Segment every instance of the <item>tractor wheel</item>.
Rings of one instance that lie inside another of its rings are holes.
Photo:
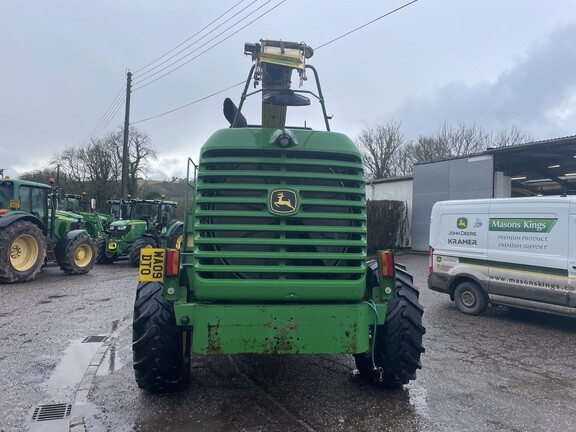
[[[177,325],[172,302],[166,301],[163,297],[163,285],[157,282],[146,282],[138,285],[134,307],[133,334],[133,357],[136,382],[141,389],[153,393],[161,393],[171,391],[182,390],[188,386],[190,371],[190,357],[191,335],[190,331],[185,331]]]
[[[94,244],[88,233],[84,234],[80,234],[73,238],[67,240],[61,256],[57,256],[60,267],[66,274],[75,275],[88,273],[94,266],[96,262],[96,252]]]
[[[130,248],[129,255],[130,262],[133,267],[138,267],[140,259],[140,250],[146,247],[150,247],[154,248],[157,247],[156,241],[150,237],[141,237],[133,243]]]
[[[422,322],[423,309],[418,300],[419,292],[413,285],[412,276],[401,267],[396,265],[396,297],[388,301],[387,313],[384,325],[378,325],[376,330],[374,352],[374,362],[377,370],[374,370],[371,352],[354,355],[356,366],[360,373],[360,377],[371,384],[384,387],[398,387],[416,378],[416,370],[421,368],[420,357],[425,350],[422,344],[422,338],[425,332]],[[378,278],[377,274],[368,274],[368,280]],[[369,273],[375,273],[377,269],[369,267]]]
[[[32,222],[19,220],[21,221],[16,221],[0,230],[0,282],[6,283],[19,282],[23,282],[31,280],[37,275],[44,263],[46,252],[46,243],[45,238],[40,228]]]
[[[99,264],[103,264],[104,262],[104,258],[106,255],[106,237],[104,236],[100,236],[94,240],[94,245],[96,253],[96,263]]]
[[[454,294],[454,298],[456,305],[461,312],[472,315],[479,315],[486,309],[487,305],[486,295],[482,289],[474,282],[467,281],[459,284],[456,288]]]
[[[180,250],[182,244],[183,236],[183,226],[181,225],[174,229],[174,230],[169,237],[168,242],[168,248],[173,248],[179,250]]]

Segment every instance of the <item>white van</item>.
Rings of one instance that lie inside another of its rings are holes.
[[[489,302],[516,307],[543,311],[570,316],[576,316],[576,197],[557,197],[542,197],[463,200],[437,202],[433,207],[431,216],[428,285],[430,289],[448,294],[462,312],[474,315],[482,313]]]

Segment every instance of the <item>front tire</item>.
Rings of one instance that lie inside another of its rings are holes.
[[[40,228],[32,222],[19,220],[0,230],[0,282],[4,283],[25,282],[34,279],[43,266],[46,255],[46,243],[45,238]]]
[[[71,239],[65,239],[66,243],[60,256],[57,256],[60,267],[66,274],[75,275],[88,273],[94,266],[96,262],[96,255],[97,255],[93,241],[87,233],[83,234],[80,234]]]
[[[485,311],[487,304],[486,296],[483,290],[474,282],[467,281],[459,284],[454,291],[454,298],[456,305],[461,312],[471,315],[478,315]]]
[[[140,259],[140,249],[147,247],[153,247],[153,248],[157,247],[156,241],[152,238],[147,236],[146,237],[142,237],[135,241],[132,245],[129,252],[129,259],[133,267],[138,267]]]
[[[104,261],[103,257],[105,257],[106,253],[107,240],[105,236],[100,236],[94,240],[94,244],[96,253],[96,263],[101,265]]]
[[[182,329],[176,323],[172,302],[166,301],[163,297],[163,285],[157,282],[147,282],[138,284],[134,309],[133,334],[133,354],[135,378],[139,388],[152,393],[159,393],[182,390],[188,386],[190,371],[190,357],[191,333]]]
[[[371,352],[354,355],[356,366],[362,379],[373,385],[384,387],[398,387],[415,379],[417,369],[421,369],[420,356],[425,350],[421,341],[426,330],[422,325],[422,319],[423,309],[418,300],[419,292],[413,285],[413,277],[400,266],[396,266],[396,297],[388,301],[387,312],[384,325],[377,325],[374,348],[374,363],[373,365]],[[377,280],[377,268],[369,266],[368,280]],[[374,370],[374,364],[378,369]]]

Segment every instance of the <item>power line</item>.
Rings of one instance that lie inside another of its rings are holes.
[[[281,0],[280,2],[242,27],[227,36],[213,45],[201,52],[197,55],[171,70],[149,82],[142,84],[134,89],[134,91],[138,90],[151,84],[172,73],[193,61],[194,60],[222,43],[259,19],[266,15],[286,1],[287,0]],[[192,54],[201,48],[197,48],[179,60],[170,64],[166,67],[144,79],[144,81],[159,73]],[[247,16],[231,26],[218,35],[206,42],[209,43],[213,41],[226,32],[248,17]],[[260,6],[257,10],[262,8],[272,0],[268,0],[264,5]]]
[[[315,51],[334,42],[338,40],[371,24],[398,11],[418,1],[419,0],[414,0],[407,3],[381,16],[376,18],[371,21],[360,26],[342,35],[323,44],[319,46],[314,48]]]
[[[124,92],[126,85],[123,86],[111,104],[93,129],[88,137],[83,142],[84,145],[94,138],[99,136],[104,129],[108,126],[126,99]],[[138,73],[165,57],[208,28],[241,4],[246,0],[241,0],[195,34],[174,48],[150,63],[139,69]],[[210,32],[207,34],[209,34],[225,24],[259,0],[254,0],[247,6],[242,9]],[[255,19],[251,21],[248,25],[265,15],[285,1],[283,1]],[[196,58],[224,41],[234,34],[236,33],[231,34],[231,35],[199,54]],[[188,47],[151,69],[152,70],[160,66],[190,47]],[[248,15],[224,31],[227,31],[248,17]],[[153,81],[155,81],[173,72],[171,71]],[[272,0],[269,0],[256,10],[260,9]],[[169,112],[172,112],[182,108],[181,107]],[[247,28],[244,25],[240,30]],[[216,38],[216,37],[208,41],[210,42]],[[182,65],[173,70],[179,69]],[[219,94],[221,92],[218,92],[213,95]],[[191,60],[185,63],[185,64],[189,63]],[[206,34],[203,38],[207,36]]]
[[[154,70],[158,68],[169,61],[196,44],[203,39],[228,22],[235,17],[258,1],[259,0],[253,0],[250,4],[242,9],[222,23],[200,38],[185,47],[159,64],[146,71],[142,73],[142,76],[138,76],[139,78],[144,79],[143,76],[147,75]],[[159,60],[165,57],[172,52],[189,41],[193,38],[198,35],[217,21],[245,0],[242,0],[219,17],[208,25],[183,42],[179,45],[153,62],[142,68],[136,72],[136,74]],[[171,64],[177,63],[178,61]]]
[[[418,1],[419,0],[414,0],[387,13],[376,18],[365,24],[350,31],[315,48],[316,50],[332,43],[375,22],[388,16]],[[231,89],[244,83],[244,81],[227,88],[187,104],[160,114],[131,123],[132,124],[140,123],[166,115],[202,101]],[[275,8],[285,1],[284,0],[275,6],[264,14],[249,23],[245,26],[221,41],[201,53],[179,67],[181,67],[198,57],[207,51],[213,48],[225,40],[238,32]],[[141,88],[155,81],[155,80],[138,87]],[[156,79],[161,79],[164,75]]]
[[[93,138],[98,136],[105,127],[109,124],[111,120],[118,110],[121,105],[124,101],[125,97],[124,93],[125,91],[126,85],[124,84],[116,96],[111,104],[93,129],[88,137],[83,144],[85,144]]]
[[[134,91],[140,89],[174,72],[209,51],[269,13],[286,1],[283,0],[242,27],[179,66],[155,79],[132,90]],[[95,135],[98,136],[101,131],[108,125],[124,101],[125,97],[121,99],[119,104],[117,100],[124,90],[126,86],[124,85],[119,94],[95,128],[85,143]],[[243,81],[181,106],[159,114],[134,122],[129,123],[132,125],[145,122],[174,112],[208,99],[240,85],[245,81]],[[367,26],[407,7],[419,0],[413,0],[370,21],[327,42],[315,48],[317,50],[333,43]],[[197,35],[231,11],[245,0],[241,0],[211,23],[179,45],[159,58],[140,69],[140,71],[153,64],[172,52]],[[214,29],[203,37],[185,48],[149,71],[155,69],[190,47],[215,30]],[[199,50],[197,49],[143,80],[145,80],[159,73]],[[247,17],[244,17],[206,43],[210,43],[241,22]],[[254,3],[254,1],[232,17],[216,28],[217,29]],[[257,9],[257,11],[273,0],[269,0]],[[97,129],[99,129],[98,134],[93,133]]]
[[[120,108],[122,107],[125,100],[125,96],[119,99],[118,99],[116,103],[112,106],[108,114],[103,118],[101,123],[99,127],[95,130],[93,134],[88,140],[97,138],[113,119]]]
[[[235,84],[229,87],[201,98],[174,109],[165,112],[154,116],[150,117],[134,122],[129,123],[132,125],[144,122],[166,115],[184,108],[202,101],[215,96],[236,87],[245,83],[245,80]]]

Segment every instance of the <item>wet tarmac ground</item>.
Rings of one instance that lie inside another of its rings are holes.
[[[9,431],[219,431],[576,431],[576,319],[496,307],[477,317],[461,314],[446,295],[430,291],[426,287],[427,256],[405,253],[397,258],[414,276],[425,311],[423,321],[427,329],[424,341],[426,351],[422,357],[423,368],[415,381],[399,390],[373,389],[355,376],[353,356],[193,356],[191,386],[182,393],[155,396],[142,392],[136,387],[131,362],[131,315],[136,283],[136,271],[125,262],[96,267],[90,274],[76,277],[66,276],[56,268],[46,268],[34,282],[17,285],[0,285],[0,431]],[[60,404],[70,407],[70,413],[60,420],[33,421],[35,409]],[[106,336],[105,340],[85,342],[87,336]]]

